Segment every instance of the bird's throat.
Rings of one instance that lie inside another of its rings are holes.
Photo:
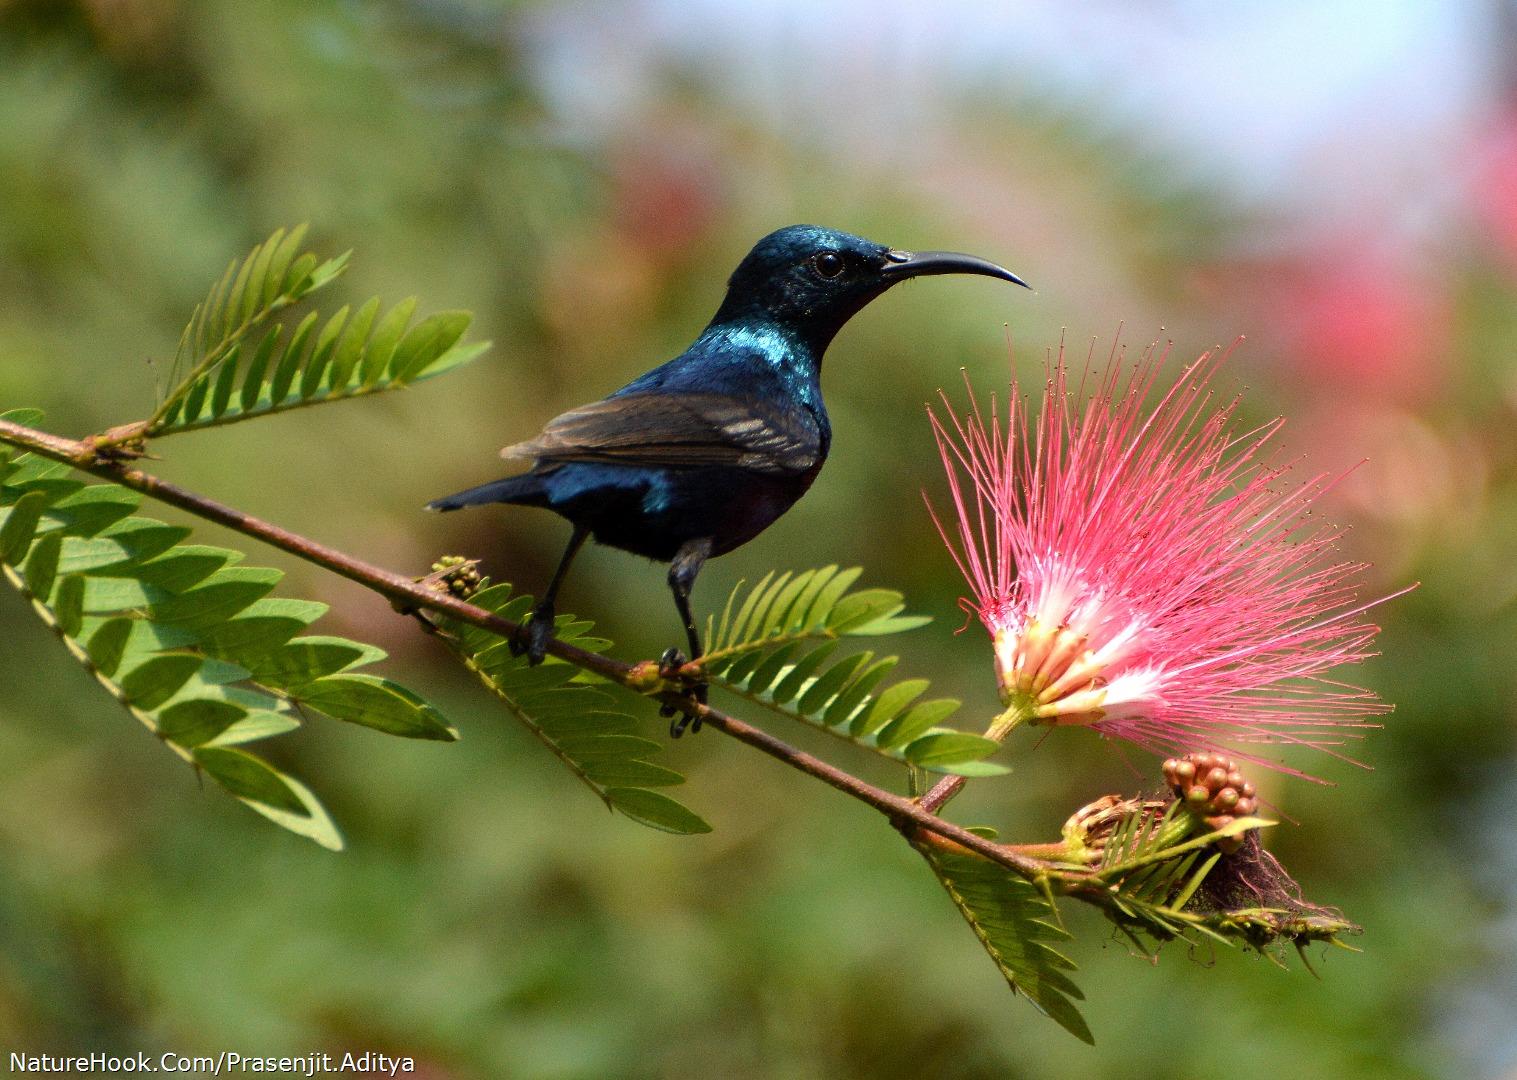
[[[714,358],[726,358],[737,364],[760,364],[780,375],[792,388],[818,385],[822,356],[830,337],[819,343],[792,328],[773,323],[743,320],[733,323],[713,322],[703,333],[696,344]]]

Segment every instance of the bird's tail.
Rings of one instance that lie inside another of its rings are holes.
[[[494,503],[506,503],[524,505],[543,505],[545,497],[540,478],[531,473],[523,474],[491,482],[435,500],[427,504],[427,509],[440,512],[454,510],[465,507]]]

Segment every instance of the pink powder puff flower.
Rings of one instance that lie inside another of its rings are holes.
[[[1328,751],[1376,725],[1366,718],[1390,711],[1370,691],[1326,678],[1334,668],[1366,659],[1378,629],[1361,616],[1390,596],[1362,603],[1357,594],[1366,564],[1336,561],[1341,530],[1313,522],[1311,506],[1336,480],[1323,475],[1287,485],[1291,465],[1271,467],[1262,456],[1284,420],[1239,433],[1235,420],[1239,399],[1217,404],[1209,382],[1226,353],[1204,353],[1149,405],[1169,350],[1150,346],[1134,365],[1115,347],[1103,375],[1088,362],[1074,387],[1062,347],[1047,368],[1046,394],[1035,417],[1014,376],[1004,421],[992,396],[988,418],[977,403],[960,416],[943,396],[947,421],[929,410],[957,515],[956,538],[935,514],[934,520],[974,594],[963,602],[990,631],[1001,698],[1022,721],[1056,725],[1081,724],[1160,753],[1214,749],[1302,776],[1244,749],[1262,743],[1290,743]]]

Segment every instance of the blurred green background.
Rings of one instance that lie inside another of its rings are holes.
[[[771,568],[858,562],[938,622],[900,641],[908,670],[967,700],[962,727],[994,702],[987,648],[977,628],[957,637],[959,584],[919,499],[943,485],[921,403],[965,367],[987,388],[1006,376],[1008,331],[1025,375],[1050,344],[1173,337],[1181,357],[1246,333],[1224,381],[1249,388],[1252,415],[1290,414],[1289,446],[1326,470],[1361,465],[1329,506],[1380,588],[1424,584],[1382,612],[1384,657],[1353,674],[1399,706],[1361,755],[1374,771],[1297,759],[1337,787],[1271,781],[1267,794],[1291,818],[1269,841],[1313,898],[1364,924],[1363,955],[1313,949],[1321,979],[1240,953],[1171,949],[1151,966],[1086,910],[1067,910],[1097,1047],[1080,1045],[1011,994],[921,862],[873,813],[717,735],[683,739],[664,754],[716,832],[676,839],[611,816],[431,644],[372,595],[236,539],[252,561],[288,569],[285,591],[332,603],[331,630],[372,640],[464,730],[458,745],[415,744],[321,722],[284,741],[282,764],[317,788],[345,830],[349,851],[335,856],[269,825],[197,779],[106,699],[9,591],[0,603],[0,1050],[294,1053],[372,1049],[412,1055],[429,1077],[1517,1077],[1517,755],[1513,691],[1517,557],[1517,14],[1505,3],[1033,3],[409,2],[0,1],[0,408],[42,406],[54,430],[78,435],[145,415],[184,318],[224,264],[280,225],[310,220],[318,250],[357,250],[342,298],[420,294],[423,308],[470,307],[495,350],[463,372],[410,392],[172,440],[162,474],[383,565],[419,573],[441,552],[477,554],[494,577],[540,590],[567,530],[534,510],[426,517],[424,500],[492,476],[496,448],[680,350],[714,309],[730,266],[769,228],[811,220],[902,246],[958,248],[1001,261],[1036,284],[1036,296],[977,279],[931,279],[896,290],[852,322],[829,353],[824,382],[837,433],[830,466],[796,511],[701,578],[698,605]],[[954,816],[1040,840],[1090,797],[1152,784],[1156,763],[1077,731],[1015,738],[1012,777],[973,784]],[[617,552],[590,550],[565,589],[564,607],[597,618],[629,659],[654,655],[679,636],[660,570]],[[832,742],[824,752],[873,779],[899,780]],[[770,729],[809,747],[817,742],[771,717]]]

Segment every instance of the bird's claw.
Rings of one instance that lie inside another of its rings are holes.
[[[670,647],[660,658],[660,676],[666,680],[680,682],[687,693],[702,706],[708,702],[709,686],[706,682],[693,680],[682,673],[683,667],[689,662],[684,654],[676,647]],[[660,717],[671,718],[669,730],[672,739],[680,738],[687,729],[693,733],[701,731],[702,721],[698,713],[684,710],[676,705],[666,704],[660,707]]]
[[[552,639],[555,628],[555,616],[553,608],[541,604],[534,608],[531,614],[521,625],[528,639],[525,645],[514,639],[509,644],[509,649],[514,658],[526,654],[530,666],[540,665],[545,658],[548,642]]]

